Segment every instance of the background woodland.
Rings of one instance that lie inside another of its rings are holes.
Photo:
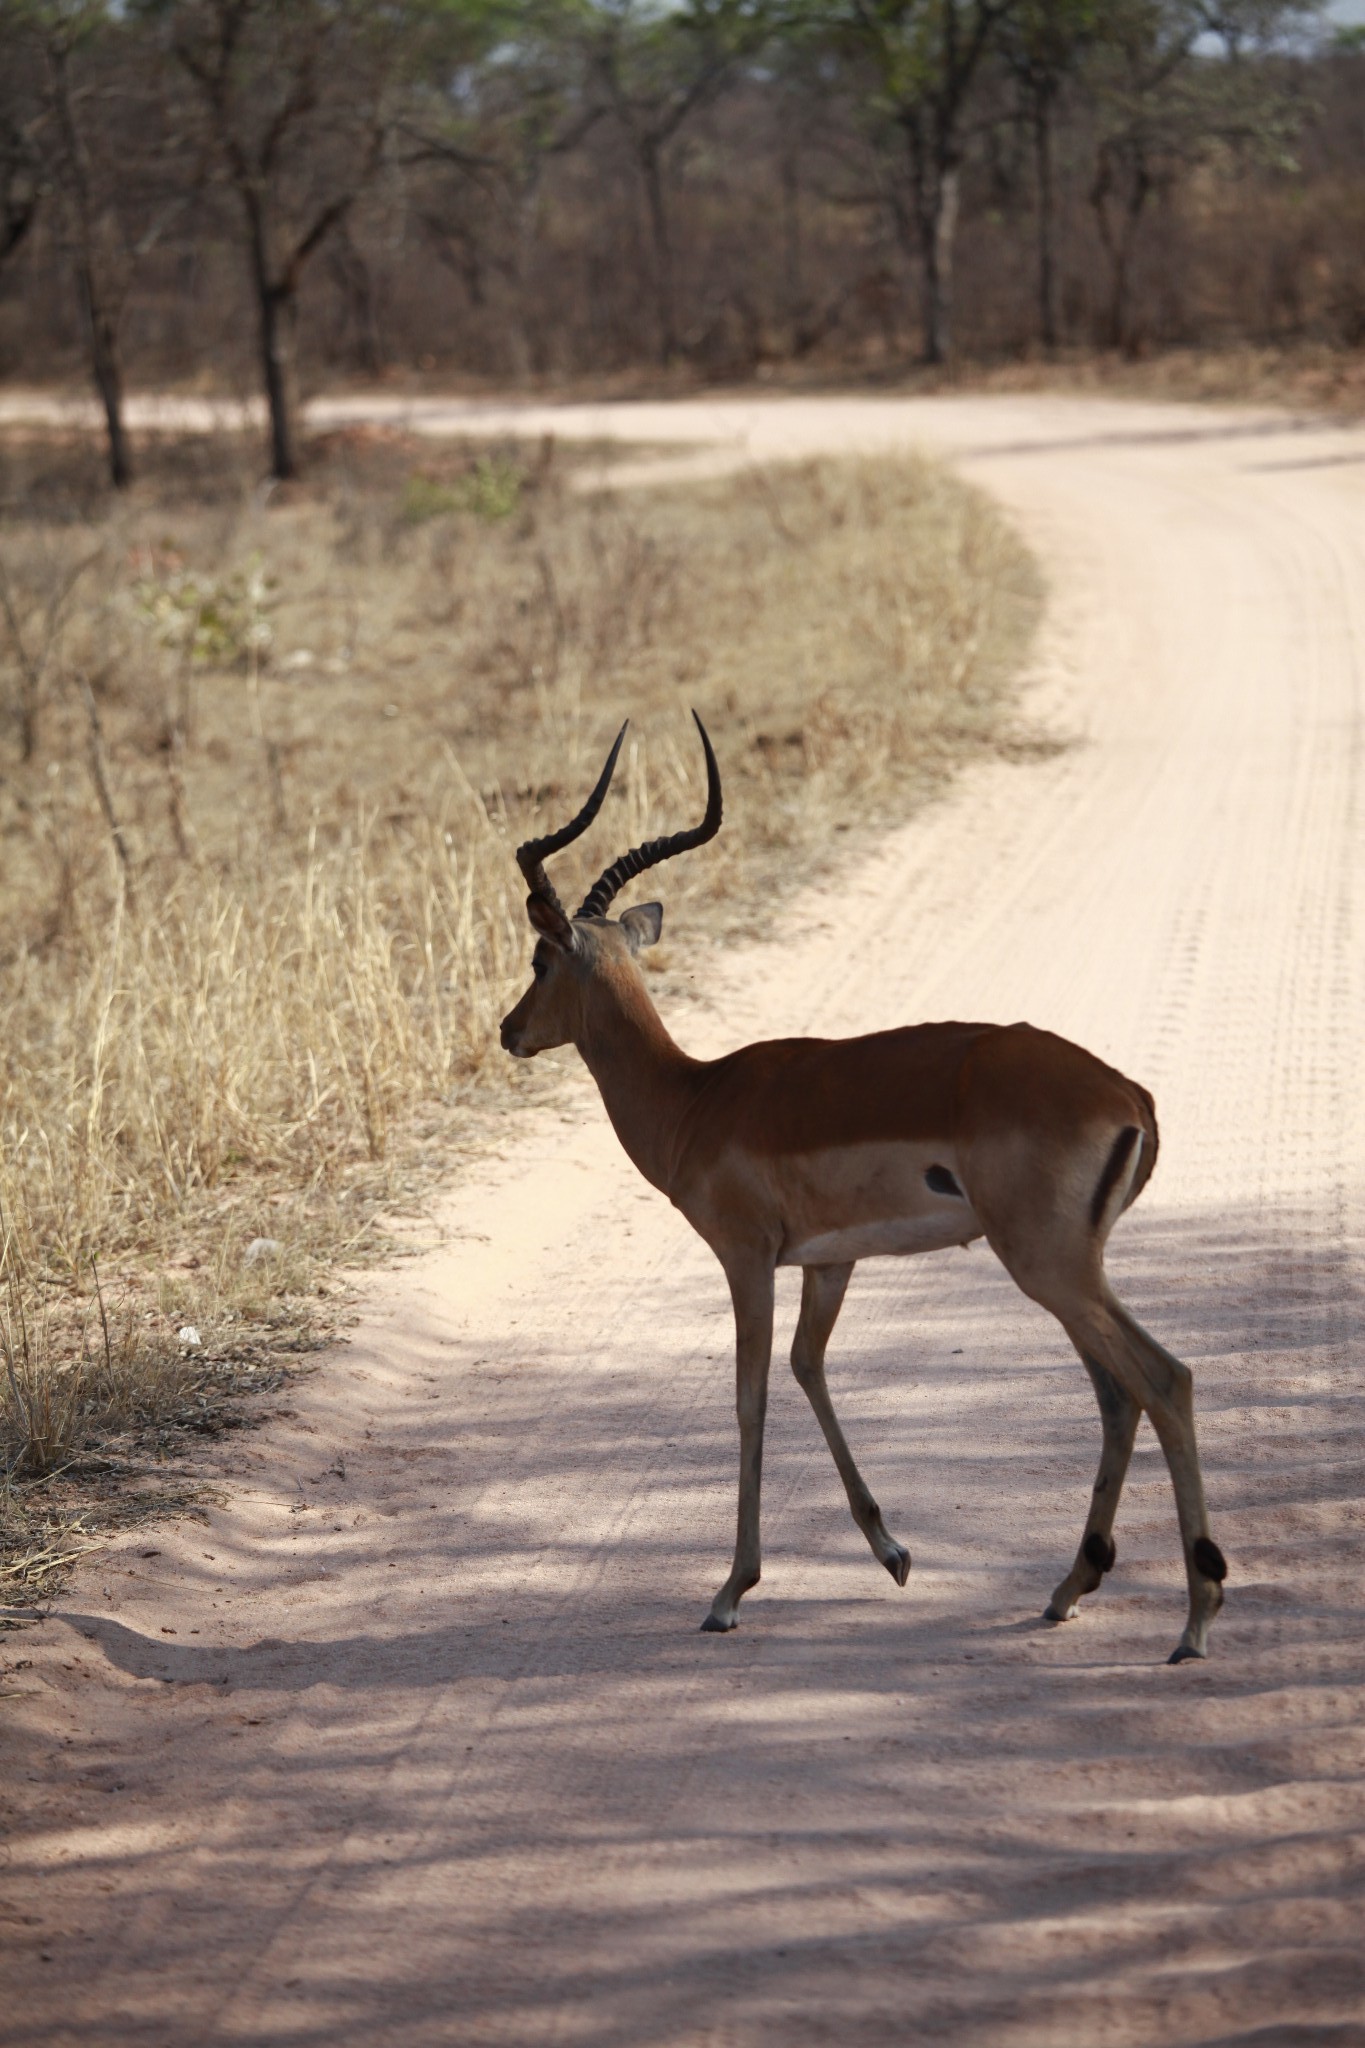
[[[1365,339],[1365,40],[1296,0],[696,0],[662,8],[631,0],[215,0],[0,0],[0,378],[91,377],[104,406],[114,482],[133,471],[121,408],[128,383],[266,394],[274,474],[294,471],[299,386],[423,373],[507,385],[670,373],[693,378],[901,373],[908,365],[1253,342],[1355,351]]]

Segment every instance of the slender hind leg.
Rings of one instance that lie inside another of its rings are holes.
[[[1188,1368],[1164,1349],[1106,1288],[1107,1306],[1129,1355],[1137,1362],[1151,1393],[1144,1403],[1160,1441],[1172,1478],[1184,1552],[1189,1598],[1188,1624],[1169,1662],[1206,1657],[1208,1630],[1222,1605],[1227,1566],[1220,1548],[1210,1537],[1196,1438],[1193,1404],[1193,1378]]]
[[[1223,1601],[1222,1585],[1227,1569],[1221,1550],[1210,1536],[1196,1441],[1193,1408],[1193,1381],[1189,1369],[1153,1339],[1115,1297],[1101,1275],[1100,1298],[1093,1309],[1064,1319],[1069,1334],[1084,1357],[1097,1359],[1150,1416],[1172,1478],[1186,1569],[1189,1603],[1187,1625],[1169,1662],[1206,1657],[1208,1630]]]
[[[874,1553],[900,1586],[906,1583],[911,1562],[909,1552],[887,1533],[879,1508],[858,1469],[834,1411],[827,1386],[824,1363],[825,1352],[853,1270],[852,1264],[804,1268],[801,1309],[792,1349],[792,1371],[805,1392],[826,1439],[844,1485],[854,1520]]]
[[[1226,1563],[1209,1533],[1194,1427],[1192,1377],[1187,1367],[1157,1343],[1114,1296],[1102,1268],[1103,1241],[1086,1228],[1049,1214],[1002,1180],[1006,1200],[975,1192],[974,1201],[990,1242],[1021,1290],[1055,1314],[1085,1362],[1101,1367],[1128,1401],[1150,1416],[1165,1455],[1175,1493],[1189,1592],[1188,1622],[1170,1661],[1206,1656],[1208,1629],[1221,1605]],[[1113,1452],[1106,1417],[1106,1438],[1096,1492]],[[1076,1577],[1075,1572],[1053,1598],[1057,1606]],[[1096,1526],[1095,1533],[1105,1538],[1107,1557],[1108,1529]]]
[[[1101,1456],[1083,1536],[1070,1573],[1053,1592],[1044,1616],[1058,1622],[1073,1618],[1080,1598],[1099,1589],[1104,1574],[1114,1567],[1115,1555],[1112,1533],[1120,1495],[1130,1458],[1141,1410],[1139,1404],[1100,1363],[1082,1350],[1081,1357],[1095,1389],[1101,1417],[1103,1436]]]

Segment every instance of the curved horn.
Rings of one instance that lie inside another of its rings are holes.
[[[515,858],[532,894],[544,898],[568,921],[567,915],[545,871],[544,861],[547,856],[560,850],[584,833],[596,817],[609,787],[629,720],[622,725],[595,787],[580,811],[567,825],[548,835],[525,842],[517,848]]]
[[[579,918],[604,914],[619,890],[634,877],[674,855],[705,843],[717,834],[722,820],[722,796],[719,772],[711,742],[699,715],[693,710],[692,715],[702,742],[707,768],[707,807],[700,825],[644,844],[631,850],[607,868],[589,892],[575,915]]]

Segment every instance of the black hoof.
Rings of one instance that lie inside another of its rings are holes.
[[[881,1560],[887,1570],[899,1586],[903,1588],[906,1584],[911,1566],[911,1559],[909,1551],[897,1545],[892,1556]]]
[[[1193,1660],[1204,1660],[1206,1653],[1191,1646],[1180,1644],[1171,1654],[1168,1660],[1169,1664],[1174,1665]]]
[[[708,1613],[700,1626],[700,1632],[711,1633],[724,1633],[733,1631],[737,1625],[737,1620],[732,1620],[727,1622],[720,1619],[713,1613]]]

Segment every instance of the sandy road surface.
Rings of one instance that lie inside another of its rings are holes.
[[[555,413],[554,431],[719,442],[738,455],[923,443],[949,452],[1018,516],[1055,588],[1037,702],[1085,742],[1047,765],[983,768],[835,891],[796,902],[775,952],[736,955],[681,1035],[700,1050],[766,1030],[849,1030],[925,1016],[1024,1016],[1075,1036],[1154,1086],[1165,1139],[1156,1181],[1112,1243],[1110,1270],[1141,1316],[1194,1366],[1214,1525],[1233,1572],[1208,1665],[1165,1666],[1184,1613],[1169,1483],[1145,1425],[1118,1523],[1119,1570],[1077,1623],[1049,1630],[1036,1619],[1077,1538],[1099,1438],[1088,1385],[1050,1321],[1019,1298],[984,1249],[861,1267],[830,1354],[836,1399],[893,1528],[916,1555],[905,1593],[870,1561],[795,1383],[775,1372],[765,1489],[766,1575],[731,1638],[696,1632],[729,1555],[735,1466],[727,1301],[710,1256],[617,1154],[594,1098],[575,1088],[450,1199],[447,1247],[373,1287],[362,1329],[272,1429],[223,1455],[233,1495],[210,1519],[103,1553],[61,1615],[20,1639],[5,1736],[0,2038],[9,2043],[794,2044],[871,2038],[1038,2047],[1365,2041],[1365,1539],[1362,694],[1365,690],[1365,433],[1253,416],[1032,398],[696,404]],[[431,430],[474,424],[462,407],[422,408]]]

